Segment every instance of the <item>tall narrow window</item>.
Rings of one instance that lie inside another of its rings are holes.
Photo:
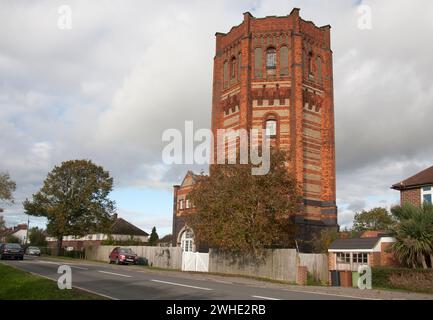
[[[239,53],[238,56],[238,79],[240,82],[241,74],[241,53]]]
[[[322,82],[323,76],[322,65],[322,61],[321,57],[317,57],[317,64],[318,80],[320,82]]]
[[[227,88],[228,86],[228,61],[226,61],[224,62],[223,71],[223,84],[224,88]]]
[[[276,137],[277,133],[277,123],[276,119],[270,119],[266,121],[266,125],[265,132],[267,137]]]
[[[289,51],[287,47],[286,46],[282,46],[280,49],[280,74],[281,76],[285,76],[289,75]]]
[[[433,187],[429,186],[425,187],[424,186],[421,190],[421,201],[422,203],[433,204]]]
[[[236,78],[236,69],[237,71],[236,63],[236,59],[234,56],[231,60],[230,76],[231,80],[232,80]]]
[[[308,77],[314,78],[312,77],[314,77],[313,68],[313,54],[311,50],[308,54]]]
[[[259,48],[255,48],[254,53],[254,74],[256,78],[261,78],[262,76],[262,48],[258,47]]]

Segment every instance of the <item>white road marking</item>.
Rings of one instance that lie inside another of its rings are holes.
[[[36,262],[48,264],[63,265],[60,263],[49,261],[37,260],[33,260]]]
[[[210,291],[214,290],[213,289],[200,287],[188,285],[176,283],[164,281],[158,280],[151,280],[151,281],[159,283],[167,284],[172,285],[186,287],[196,289]]]
[[[218,283],[229,284],[233,284],[233,282],[220,280],[214,280],[212,279],[210,280]]]
[[[99,271],[98,269],[98,272],[106,274],[114,275],[118,276],[131,278],[133,276],[121,274],[115,273],[104,271]]]
[[[49,264],[60,265],[58,266],[63,265],[67,265],[71,267],[72,268],[74,268],[82,270],[90,270],[87,268],[81,267],[73,265],[72,265],[65,263],[62,264],[62,263],[48,261],[44,261],[40,260],[39,261],[35,260],[35,262],[37,262]]]
[[[265,300],[280,300],[280,299],[268,297],[260,296],[253,296],[251,297]]]
[[[292,292],[301,293],[305,293],[321,295],[329,296],[340,297],[350,298],[362,300],[384,300],[382,299],[375,298],[361,297],[349,295],[338,294],[324,293],[308,291],[304,291],[300,290],[299,291],[295,290],[285,289],[283,290]]]
[[[82,270],[90,270],[88,268],[80,267],[72,265],[69,266],[72,268],[74,268]]]

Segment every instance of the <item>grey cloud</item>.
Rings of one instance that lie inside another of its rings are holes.
[[[256,16],[289,14],[293,7],[300,7],[302,17],[319,25],[331,24],[334,56],[334,68],[337,165],[337,192],[341,224],[350,225],[354,211],[378,205],[390,206],[398,201],[398,193],[389,189],[392,184],[432,164],[433,150],[431,120],[433,116],[433,86],[431,82],[431,61],[433,46],[427,40],[433,32],[433,24],[429,13],[433,11],[433,2],[422,0],[416,2],[385,0],[371,2],[373,17],[373,31],[362,31],[357,28],[356,2],[341,0],[332,2],[271,0],[238,2],[228,1],[125,1],[121,3],[106,1],[72,1],[73,29],[64,32],[57,29],[57,6],[66,3],[46,0],[14,4],[2,2],[0,8],[0,131],[3,142],[0,148],[0,170],[8,170],[18,183],[17,205],[9,209],[10,221],[16,221],[23,210],[19,203],[38,189],[50,168],[61,161],[73,158],[89,158],[110,170],[118,186],[149,186],[169,190],[172,184],[180,183],[183,174],[191,166],[166,166],[161,163],[162,133],[167,128],[183,129],[184,120],[193,120],[196,128],[210,127],[212,72],[215,31],[225,32],[242,21],[242,12],[249,11]],[[202,166],[192,166],[197,173]]]

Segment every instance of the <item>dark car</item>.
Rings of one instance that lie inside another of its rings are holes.
[[[137,264],[138,258],[137,254],[133,252],[130,248],[119,247],[115,247],[109,256],[109,263],[124,264]]]
[[[12,243],[5,243],[7,244],[2,244],[0,247],[0,260],[6,259],[6,258],[23,260],[24,258],[24,251],[20,244]]]

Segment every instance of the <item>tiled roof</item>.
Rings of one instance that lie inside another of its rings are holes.
[[[433,185],[433,166],[420,172],[411,177],[393,185],[392,188],[398,190],[402,190],[411,188],[419,186],[432,185]]]
[[[121,218],[117,218],[116,222],[112,225],[111,230],[111,234],[123,235],[144,236],[148,236],[149,234],[142,230],[125,220]]]
[[[374,237],[376,238],[362,238],[342,239],[338,239],[334,241],[331,245],[329,249],[332,250],[356,250],[373,249],[376,245],[380,239],[379,237]]]

